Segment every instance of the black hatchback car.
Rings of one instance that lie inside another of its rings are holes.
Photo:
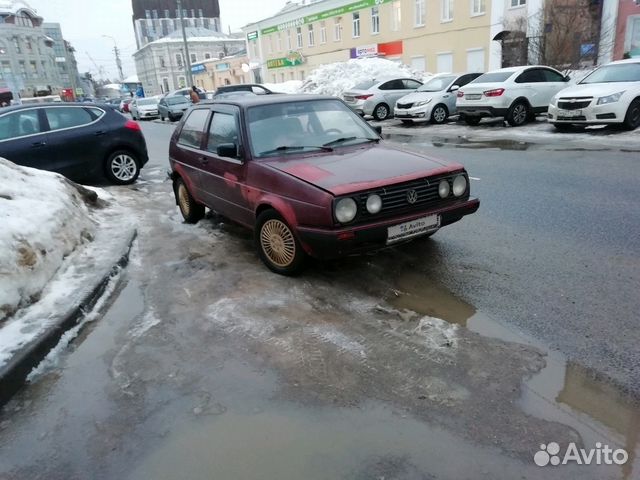
[[[74,180],[98,180],[106,177],[112,183],[120,185],[134,183],[148,159],[147,146],[140,126],[134,121],[128,119],[114,109],[96,104],[44,103],[43,104],[8,107],[0,110],[0,156],[20,165],[56,172]]]

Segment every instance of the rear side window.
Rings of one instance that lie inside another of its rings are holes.
[[[398,79],[399,80],[392,80],[387,82],[383,84],[378,88],[381,90],[400,90],[404,89],[404,85],[402,80]]]
[[[89,112],[83,108],[69,107],[57,107],[55,108],[45,108],[45,113],[51,130],[58,130],[68,128],[76,127],[88,124],[94,121],[94,117]]]
[[[206,122],[210,111],[206,109],[198,109],[192,111],[185,122],[181,131],[178,141],[178,143],[182,145],[200,149],[201,147],[205,129]]]
[[[405,89],[410,89],[414,90],[418,88],[422,85],[420,82],[414,80],[408,79],[404,79],[406,80],[402,80]]]
[[[31,135],[44,132],[39,120],[38,111],[34,109],[35,110],[30,110],[20,111],[0,117],[0,141]]]
[[[238,145],[238,133],[237,124],[234,115],[226,113],[215,112],[212,119],[209,131],[207,149],[209,152],[216,153],[218,145],[233,143]]]
[[[515,73],[513,72],[494,72],[492,73],[488,73],[481,75],[471,83],[500,83],[505,81]]]
[[[542,70],[542,72],[546,82],[565,82],[565,80],[563,76],[558,73],[551,70],[545,70]]]
[[[475,73],[473,74],[469,74],[463,75],[457,79],[457,81],[453,84],[462,87],[466,85],[480,76],[480,74]]]
[[[514,81],[517,83],[538,83],[545,82],[546,80],[543,73],[540,69],[532,69],[524,72]]]

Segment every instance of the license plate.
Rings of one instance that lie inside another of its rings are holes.
[[[559,110],[558,115],[558,116],[565,117],[575,117],[582,116],[582,110]]]
[[[440,215],[432,215],[423,217],[401,224],[388,227],[388,233],[387,244],[393,243],[436,230],[440,227]]]
[[[468,100],[477,100],[481,99],[482,95],[480,94],[465,94],[464,98]]]

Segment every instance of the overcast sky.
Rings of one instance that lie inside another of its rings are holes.
[[[112,80],[117,80],[117,72],[113,51],[114,41],[101,35],[108,35],[114,37],[122,54],[123,68],[125,76],[136,74],[132,55],[136,49],[135,38],[133,33],[131,0],[26,0],[47,22],[56,22],[61,24],[64,37],[74,45],[80,73],[89,71],[98,76],[98,70],[89,57],[91,56],[99,68],[103,68]],[[284,6],[287,0],[220,0],[221,20],[225,33],[230,28],[237,31],[246,24],[271,16]]]

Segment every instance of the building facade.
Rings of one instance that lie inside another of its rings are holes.
[[[80,92],[76,91],[80,88],[81,81],[78,70],[75,55],[75,50],[71,44],[63,38],[61,27],[59,23],[43,23],[43,28],[47,37],[53,41],[53,47],[58,76],[60,80],[62,88],[68,89],[70,88],[78,94],[84,92],[84,88]]]
[[[640,0],[619,0],[616,26],[616,37],[614,51],[614,60],[626,58],[635,58],[640,57]]]
[[[492,39],[502,28],[501,23],[504,16],[504,0],[352,0],[323,0],[304,5],[289,5],[276,16],[243,27],[247,42],[247,49],[255,80],[276,83],[294,79],[302,80],[318,65],[367,56],[380,56],[409,65],[416,70],[435,73],[444,72],[484,71],[501,66],[501,43]]]
[[[221,59],[204,60],[191,65],[193,79],[196,86],[206,91],[213,91],[221,86],[248,83],[252,80],[250,71],[248,66],[249,60],[245,53],[245,51],[237,55],[225,57]]]
[[[180,13],[178,9],[176,0],[132,0],[134,30],[138,49],[150,43],[166,36],[180,29]],[[193,28],[203,28],[217,32],[221,32],[219,4],[217,0],[182,0],[183,15],[185,22],[185,26]]]
[[[55,58],[54,41],[47,36],[43,27],[43,20],[26,2],[18,0],[0,3],[0,88],[11,90],[15,96],[27,97],[57,93],[61,87]]]
[[[245,46],[244,39],[200,28],[186,28],[189,51],[189,59],[185,58],[183,39],[181,31],[176,31],[165,37],[145,45],[134,54],[137,74],[147,96],[160,94],[187,87],[187,79],[186,68],[191,68],[192,64],[205,60],[217,59],[238,53],[244,50]]]

